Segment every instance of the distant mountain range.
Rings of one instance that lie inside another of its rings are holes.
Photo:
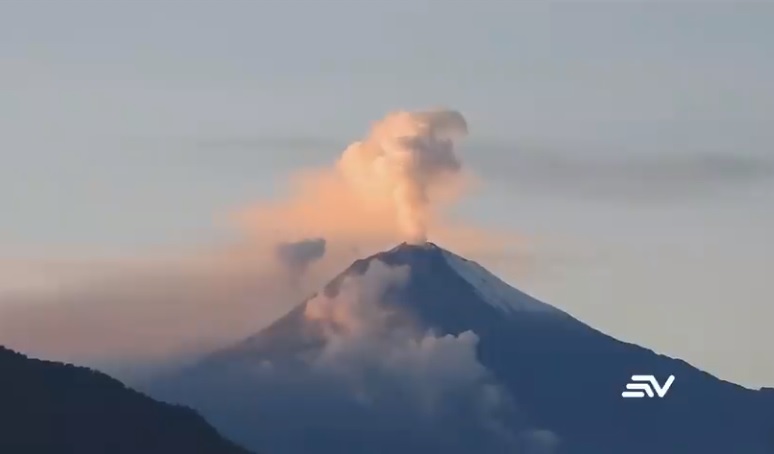
[[[774,454],[774,391],[748,389],[720,380],[687,364],[599,332],[562,311],[518,291],[478,265],[430,243],[401,246],[355,262],[324,289],[257,334],[148,386],[154,396],[194,406],[226,435],[252,449],[281,454],[330,453],[409,454],[435,452],[467,454],[521,453],[612,454]],[[623,398],[622,393],[634,375],[653,375],[661,385],[672,374],[675,378],[665,397]]]
[[[188,408],[161,403],[128,388],[118,381],[95,371],[64,364],[32,359],[4,348],[0,347],[0,454],[250,454],[221,436],[196,413]]]

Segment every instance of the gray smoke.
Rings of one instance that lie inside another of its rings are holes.
[[[470,146],[476,148],[476,160],[469,163],[484,178],[501,181],[515,190],[525,193],[561,196],[621,199],[628,201],[677,201],[689,198],[710,196],[738,187],[774,179],[774,157],[770,154],[734,152],[715,153],[705,152],[684,152],[676,153],[654,152],[629,154],[622,152],[612,153],[578,150],[544,149],[499,143],[480,143]]]
[[[297,241],[281,243],[277,246],[275,251],[277,260],[290,272],[291,276],[297,277],[303,274],[312,263],[322,258],[326,252],[326,240],[323,238],[314,238]]]

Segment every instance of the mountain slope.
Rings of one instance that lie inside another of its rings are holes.
[[[249,446],[266,446],[282,452],[301,453],[311,442],[318,452],[418,453],[430,450],[450,453],[553,452],[588,454],[695,454],[773,454],[771,403],[758,392],[724,382],[685,363],[605,335],[556,308],[512,288],[476,264],[429,243],[421,246],[404,245],[356,262],[320,292],[254,336],[157,385],[155,393],[199,407],[219,429]],[[633,374],[652,374],[662,381],[671,374],[677,378],[665,398],[623,399],[620,394]],[[270,429],[257,434],[250,428],[258,422]]]
[[[0,453],[45,454],[54,453],[103,454],[159,454],[182,453],[217,454],[248,454],[244,450],[224,439],[196,413],[189,409],[161,403],[128,388],[108,376],[83,368],[32,359],[0,347]]]

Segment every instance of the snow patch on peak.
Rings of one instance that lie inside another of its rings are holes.
[[[514,288],[491,273],[477,263],[456,255],[443,249],[443,256],[449,266],[472,286],[485,302],[498,309],[510,314],[525,312],[533,312],[554,313],[558,315],[566,315],[563,311],[540,301]]]

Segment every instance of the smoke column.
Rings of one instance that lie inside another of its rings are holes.
[[[365,203],[390,200],[398,227],[405,240],[414,243],[424,243],[427,239],[427,225],[431,212],[431,191],[433,187],[447,182],[461,173],[461,163],[455,154],[454,141],[468,134],[467,123],[459,112],[448,110],[419,112],[399,112],[390,114],[374,125],[366,138],[349,146],[338,161],[337,168],[351,187]]]
[[[468,127],[465,118],[455,110],[430,110],[417,112],[399,111],[390,113],[372,125],[363,138],[345,148],[330,165],[299,169],[291,173],[287,181],[288,192],[279,198],[259,200],[232,212],[231,221],[256,242],[282,243],[302,238],[325,238],[327,242],[326,258],[346,255],[354,259],[348,252],[356,248],[374,251],[392,247],[397,242],[424,243],[428,238],[467,253],[472,249],[502,251],[504,242],[521,241],[512,233],[497,232],[448,218],[445,211],[478,184],[477,178],[463,166],[455,147],[467,135]]]

